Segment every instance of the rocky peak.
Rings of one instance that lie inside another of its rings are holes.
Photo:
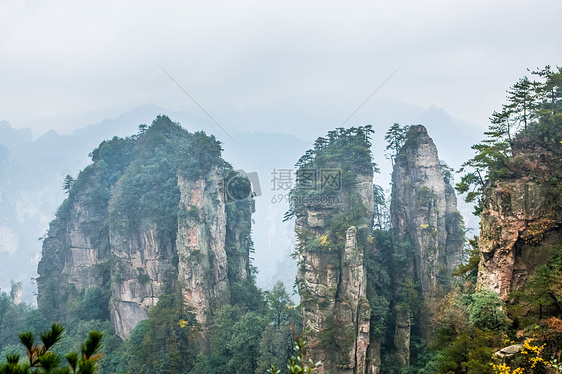
[[[52,318],[64,318],[64,311],[70,302],[80,302],[86,293],[98,288],[105,297],[103,303],[118,335],[123,338],[129,335],[138,322],[148,317],[148,311],[163,295],[180,292],[188,309],[192,311],[200,327],[203,345],[209,316],[220,306],[231,301],[230,287],[242,288],[251,281],[249,262],[252,203],[248,179],[238,175],[221,157],[221,143],[203,133],[189,133],[165,116],[158,116],[150,127],[141,129],[139,134],[123,139],[116,137],[101,144],[92,154],[93,163],[80,173],[69,192],[69,196],[59,209],[43,245],[43,252],[38,271],[39,307],[49,311]],[[231,186],[237,196],[230,196],[223,186],[233,178],[239,178],[243,181]]]
[[[291,192],[291,204],[296,220],[295,228],[298,238],[298,256],[299,268],[297,279],[302,305],[304,327],[308,338],[308,347],[311,357],[322,362],[322,366],[317,370],[321,373],[366,373],[369,365],[370,325],[371,310],[366,295],[367,282],[364,256],[370,236],[374,211],[373,194],[373,165],[371,160],[368,137],[370,128],[353,128],[329,133],[328,139],[318,138],[314,152],[310,151],[300,160],[301,165],[297,174],[297,188]],[[314,180],[321,182],[314,186],[309,183]]]
[[[397,360],[401,366],[409,366],[409,349],[412,319],[416,313],[403,297],[403,290],[408,287],[416,289],[417,283],[422,297],[426,302],[440,294],[447,285],[447,280],[453,270],[460,264],[464,237],[464,229],[462,219],[456,207],[456,197],[441,164],[436,147],[423,125],[409,127],[405,142],[396,156],[392,178],[391,216],[396,255],[393,279],[395,290],[394,300],[396,313],[395,346]],[[422,325],[427,327],[427,310],[421,309]]]
[[[10,297],[11,301],[14,305],[18,305],[21,304],[22,300],[22,286],[21,282],[15,282],[17,283],[12,283],[10,293]]]
[[[445,276],[460,264],[464,236],[461,217],[457,209],[457,203],[454,191],[443,171],[443,167],[439,159],[437,149],[423,125],[410,126],[406,141],[396,158],[392,178],[392,195],[391,216],[397,243],[409,243],[413,249],[412,263],[415,279],[421,283],[421,289],[426,295],[436,291],[439,279]]]

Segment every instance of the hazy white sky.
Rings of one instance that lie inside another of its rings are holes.
[[[343,110],[352,113],[401,63],[406,63],[376,96],[387,96],[425,107],[435,104],[456,117],[480,125],[486,125],[488,116],[503,103],[506,89],[531,68],[562,64],[562,1],[556,0],[484,0],[415,0],[347,2],[320,1],[43,1],[1,0],[0,5],[0,120],[9,120],[14,127],[23,127],[36,118],[108,107],[118,111],[149,103],[176,110],[198,110],[154,62],[160,64],[209,111],[220,111],[224,107],[241,109],[248,106],[265,106],[274,101],[297,97],[328,97],[349,106]]]

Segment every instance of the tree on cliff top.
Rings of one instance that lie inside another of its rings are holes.
[[[402,126],[398,123],[394,123],[389,129],[386,133],[384,139],[388,142],[385,150],[390,152],[386,154],[386,157],[391,159],[393,164],[396,156],[397,155],[407,139],[407,135],[409,127],[407,124]]]
[[[527,77],[523,77],[508,90],[507,103],[503,105],[501,111],[495,111],[490,118],[489,130],[485,134],[488,138],[472,147],[476,153],[474,157],[463,164],[459,172],[464,173],[456,187],[458,193],[466,193],[465,202],[476,203],[475,214],[479,215],[482,209],[482,193],[485,186],[494,181],[529,174],[519,167],[521,160],[517,162],[510,162],[516,149],[525,149],[531,147],[541,147],[552,153],[554,158],[562,156],[560,144],[562,140],[562,67],[552,68],[548,66],[541,70],[533,71],[532,74],[539,77],[540,81],[530,81]]]
[[[361,172],[372,170],[378,171],[376,165],[372,160],[370,150],[371,144],[371,137],[374,132],[371,125],[352,127],[347,129],[343,128],[338,128],[335,130],[329,131],[326,138],[320,137],[314,142],[314,148],[307,151],[298,161],[295,166],[299,169],[312,167],[316,168],[329,167],[333,160],[336,159],[342,163],[342,167]]]
[[[295,208],[301,204],[304,196],[321,195],[325,197],[340,190],[350,189],[354,184],[358,174],[378,173],[379,169],[372,158],[371,149],[371,137],[374,132],[371,125],[347,128],[339,128],[328,132],[327,136],[318,138],[314,144],[314,148],[306,151],[296,164],[297,183],[290,193],[290,210],[285,214],[284,221],[290,220],[294,215]]]

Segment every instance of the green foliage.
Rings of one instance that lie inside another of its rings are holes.
[[[72,216],[74,204],[78,200],[106,219],[98,227],[130,238],[146,228],[155,229],[160,246],[171,251],[160,251],[160,256],[169,256],[169,261],[176,267],[179,259],[173,250],[179,217],[197,223],[205,219],[196,206],[180,206],[179,178],[193,182],[202,178],[208,183],[221,184],[220,178],[228,184],[226,207],[227,224],[225,247],[227,254],[231,302],[235,310],[229,335],[224,338],[230,355],[223,365],[229,370],[239,366],[245,371],[256,366],[261,353],[259,345],[263,331],[273,317],[261,291],[255,285],[255,270],[247,260],[254,248],[251,238],[251,215],[253,208],[249,180],[234,171],[221,157],[221,144],[213,137],[201,132],[189,133],[165,116],[158,116],[150,127],[140,125],[138,134],[124,139],[118,138],[103,142],[91,154],[93,163],[79,174],[57,216],[60,231]],[[185,307],[174,283],[177,274],[163,274],[166,294],[160,296],[158,305],[151,308],[148,320],[140,323],[125,342],[121,345],[109,326],[109,313],[110,281],[119,282],[123,271],[119,262],[112,259],[99,266],[101,286],[83,290],[59,286],[57,261],[44,262],[42,273],[51,275],[42,290],[39,314],[46,316],[48,320],[64,320],[75,336],[81,335],[84,329],[97,324],[103,327],[105,341],[111,345],[111,352],[100,361],[102,372],[118,372],[185,373],[199,370],[201,361],[205,364],[204,372],[221,366],[224,357],[212,351],[202,359],[198,359],[203,338],[194,316]],[[291,301],[281,294],[278,300],[281,304],[272,307],[281,309],[279,332],[287,330],[289,321],[298,323],[298,314],[282,304]],[[77,340],[67,337],[58,345],[78,352]],[[141,284],[147,284],[151,281],[145,270],[138,268],[136,280]],[[214,310],[208,314],[212,325],[219,324],[221,315],[213,315]],[[12,330],[6,328],[7,343],[13,343]],[[80,355],[69,354],[68,358],[75,364]],[[67,248],[61,248],[57,255],[64,256]],[[45,319],[35,318],[35,324],[43,324]],[[18,317],[17,313],[10,311],[14,318]],[[213,197],[218,201],[222,198],[217,195]]]
[[[426,186],[423,186],[422,188],[416,191],[416,202],[417,206],[422,207],[426,207],[430,208],[434,203],[434,202],[438,197],[434,192],[433,190]]]
[[[138,135],[125,139],[114,138],[111,142],[104,142],[91,154],[95,164],[104,174],[101,180],[108,181],[105,187],[112,195],[108,222],[113,229],[124,234],[133,233],[144,221],[155,225],[159,240],[173,240],[177,225],[178,210],[180,195],[178,184],[178,174],[191,181],[207,177],[213,167],[217,167],[221,170],[229,171],[231,167],[222,160],[220,143],[212,136],[207,136],[204,132],[189,133],[178,124],[173,122],[167,116],[158,116],[149,127]]]
[[[268,325],[263,332],[260,342],[260,355],[258,363],[257,373],[264,373],[271,369],[271,366],[278,368],[285,368],[293,350],[293,335],[290,328],[291,324],[288,322],[284,322],[280,325]]]
[[[231,298],[231,304],[242,306],[250,310],[257,310],[263,308],[262,294],[255,284],[255,278],[256,270],[248,260],[254,251],[253,242],[251,236],[251,215],[253,211],[253,202],[246,193],[246,198],[229,202],[225,206],[227,220],[226,225],[226,234],[225,249],[227,254],[228,276],[230,286]],[[243,277],[244,272],[249,277]]]
[[[251,373],[256,371],[258,364],[260,342],[260,338],[265,327],[266,320],[261,317],[255,312],[248,312],[241,317],[233,326],[233,333],[228,344],[228,348],[231,353],[231,357],[227,363],[227,372],[239,374]]]
[[[17,305],[10,304],[3,316],[0,328],[0,347],[2,347],[11,344],[16,344],[18,341],[18,334],[26,328],[26,314],[29,309],[24,305]]]
[[[504,107],[504,111],[512,116],[514,121],[525,130],[527,130],[535,116],[535,109],[538,104],[536,101],[537,97],[536,92],[540,90],[538,82],[532,82],[526,77],[520,78],[507,92],[509,97],[507,97],[509,104]]]
[[[382,187],[376,184],[373,186],[374,196],[374,228],[382,230],[390,228],[390,213],[389,202],[385,195]]]
[[[450,184],[453,178],[454,169],[448,166],[447,163],[442,160],[440,162],[440,169],[443,175],[444,182],[447,184]]]
[[[420,290],[420,285],[415,282],[410,277],[406,277],[398,287],[398,291],[399,299],[395,300],[397,309],[407,309],[410,313],[410,315],[415,315],[419,313],[423,305],[423,302]]]
[[[81,353],[83,358],[89,359],[95,355],[96,351],[98,351],[101,345],[101,341],[103,336],[103,332],[91,331],[85,343],[81,345]]]
[[[231,305],[224,305],[217,310],[213,316],[208,331],[209,351],[205,354],[199,354],[189,374],[227,373],[241,373],[264,372],[273,364],[286,363],[290,355],[292,344],[292,338],[291,329],[293,325],[301,326],[302,322],[282,283],[278,282],[272,290],[265,293],[265,299],[261,299],[260,308],[254,309],[243,304]]]
[[[199,357],[191,373],[193,374],[229,372],[237,372],[239,366],[247,370],[250,368],[257,368],[259,355],[259,341],[262,333],[265,326],[260,318],[255,312],[243,313],[229,305],[223,305],[217,312],[209,329],[209,337],[210,351],[208,355]],[[250,351],[254,356],[246,356]],[[240,348],[243,352],[239,352]]]
[[[145,285],[151,281],[150,276],[145,272],[143,268],[139,267],[135,270],[137,270],[137,280],[141,285]]]
[[[230,172],[225,179],[226,183],[225,187],[226,191],[227,201],[232,202],[241,201],[248,198],[252,192],[252,188],[250,180],[244,175],[238,173],[234,171],[230,171]]]
[[[85,291],[85,294],[82,300],[82,304],[81,313],[77,316],[81,319],[86,321],[91,320],[109,320],[109,307],[108,309],[110,294],[108,288],[96,287],[92,287]]]
[[[390,277],[388,273],[390,264],[390,255],[393,251],[392,231],[388,230],[375,230],[371,239],[373,246],[365,251],[364,259],[365,267],[367,274],[367,290],[366,294],[371,310],[370,332],[372,339],[382,340],[387,329],[389,322],[393,317],[389,315],[390,311],[390,301],[392,298],[392,290]]]
[[[293,374],[299,374],[314,373],[317,366],[321,365],[321,362],[314,362],[310,359],[306,360],[305,353],[306,341],[302,338],[301,338],[294,334],[294,350],[293,355],[289,358],[287,367],[288,373]],[[281,372],[273,364],[267,372],[274,374]]]
[[[493,373],[491,363],[494,352],[504,347],[506,332],[510,333],[511,322],[505,314],[507,307],[495,292],[485,291],[475,292],[476,268],[479,258],[477,250],[477,238],[470,240],[474,248],[469,252],[470,258],[467,264],[460,266],[454,274],[463,278],[447,295],[435,301],[431,308],[435,311],[431,321],[435,329],[435,334],[429,344],[431,359],[420,373],[436,373],[440,374],[461,373]]]
[[[199,350],[198,333],[198,327],[195,316],[185,307],[181,293],[162,296],[156,306],[152,307],[149,312],[149,319],[138,324],[122,349],[122,356],[120,364],[120,371],[143,373],[165,372],[170,373],[185,373],[190,370]]]
[[[498,342],[493,334],[476,329],[472,329],[457,335],[450,344],[440,351],[436,359],[437,363],[438,374],[462,373],[473,374],[492,374],[493,372],[490,363],[491,358],[494,351],[492,347],[496,346]]]
[[[505,308],[505,304],[500,299],[497,293],[492,291],[484,290],[465,297],[470,298],[466,300],[470,323],[480,330],[505,331],[509,325],[509,322],[506,315],[502,312],[502,308]]]
[[[562,245],[551,247],[548,260],[545,264],[537,266],[527,282],[523,290],[515,292],[511,295],[513,299],[531,308],[531,310],[525,315],[526,324],[535,324],[546,316],[562,317]]]
[[[407,139],[407,135],[409,128],[408,124],[402,126],[398,123],[394,123],[389,129],[386,133],[385,138],[387,145],[385,149],[390,152],[386,156],[391,159],[394,163],[394,160]]]
[[[66,330],[60,341],[55,346],[53,352],[62,356],[70,352],[81,352],[81,346],[89,339],[91,331],[96,331],[103,334],[103,338],[100,350],[105,352],[103,356],[96,359],[98,366],[98,370],[101,374],[116,372],[116,368],[121,360],[120,349],[122,342],[120,338],[116,336],[112,325],[110,321],[105,321],[95,320],[85,321],[74,318],[65,322]],[[82,356],[77,353],[78,357]]]
[[[526,148],[541,149],[551,151],[555,161],[562,156],[560,144],[562,137],[562,68],[558,67],[554,70],[549,65],[542,70],[534,72],[542,81],[530,81],[527,77],[523,77],[508,90],[507,102],[499,112],[494,112],[490,118],[491,125],[485,135],[489,138],[472,147],[476,153],[474,157],[463,164],[459,172],[465,172],[460,181],[456,186],[458,193],[466,193],[465,200],[470,203],[476,203],[475,214],[479,215],[482,210],[482,196],[484,187],[489,185],[494,181],[514,177],[529,176],[529,171],[524,165],[534,167]]]
[[[478,268],[480,261],[481,256],[480,252],[478,248],[478,237],[476,236],[472,239],[468,239],[468,247],[465,247],[464,251],[463,262],[453,271],[452,276],[463,276],[466,281],[475,284],[477,280]]]
[[[98,366],[95,362],[103,355],[97,352],[100,348],[103,333],[95,331],[90,331],[89,335],[82,347],[82,356],[79,358],[77,353],[70,353],[65,355],[70,367],[61,367],[62,357],[53,351],[53,346],[59,342],[63,337],[64,327],[57,324],[53,324],[50,329],[45,331],[40,334],[42,344],[35,343],[35,337],[31,331],[19,334],[20,342],[24,346],[27,360],[22,360],[20,355],[16,353],[11,353],[6,356],[6,363],[0,363],[0,374],[15,374],[31,372],[36,372],[48,374],[55,373],[60,374],[69,373],[71,369],[74,374],[93,374],[96,370]]]
[[[67,174],[65,177],[63,184],[63,190],[68,194],[70,193],[70,189],[71,190],[74,183],[74,179],[69,175]]]
[[[295,314],[295,306],[287,292],[284,285],[281,281],[277,281],[271,291],[266,292],[266,297],[268,308],[268,318],[279,326],[284,322],[290,320],[291,316]]]
[[[297,169],[297,184],[290,193],[290,210],[285,214],[284,221],[292,218],[296,212],[302,210],[307,201],[312,202],[316,200],[326,200],[329,204],[339,200],[338,195],[343,197],[342,193],[350,193],[355,185],[357,174],[368,175],[379,171],[372,159],[370,149],[371,145],[372,125],[367,126],[353,127],[348,129],[340,128],[329,132],[326,138],[318,138],[314,144],[314,148],[306,151],[296,164]],[[335,200],[329,200],[330,196]]]
[[[371,173],[376,166],[372,161],[370,149],[371,145],[371,136],[374,132],[371,125],[366,126],[352,127],[348,129],[341,128],[328,132],[327,138],[318,138],[314,144],[314,149],[308,150],[299,160],[296,165],[297,168],[320,168],[333,166],[334,160],[337,160],[338,166],[341,166],[342,170],[352,170],[356,173]]]
[[[475,214],[478,215],[482,212],[482,204],[481,197],[484,185],[490,180],[495,180],[512,176],[513,174],[508,167],[509,153],[508,154],[509,144],[504,142],[496,142],[492,143],[480,143],[471,147],[476,151],[476,155],[470,160],[464,163],[459,171],[472,170],[472,171],[462,176],[460,181],[455,188],[460,193],[466,193],[465,201],[468,203],[476,203],[475,208]]]

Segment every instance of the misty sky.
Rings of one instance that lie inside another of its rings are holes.
[[[66,113],[96,110],[116,115],[135,106],[150,103],[175,110],[200,111],[154,63],[162,65],[205,109],[214,114],[269,104],[290,98],[325,100],[342,122],[391,74],[406,61],[402,67],[374,97],[390,97],[426,108],[433,104],[460,119],[485,127],[488,116],[504,102],[505,90],[530,68],[562,64],[562,1],[478,0],[357,2],[303,1],[3,1],[0,5],[0,120],[8,120],[15,128],[32,126],[37,135],[46,129],[36,119]],[[221,123],[228,128],[228,120],[221,118]]]

